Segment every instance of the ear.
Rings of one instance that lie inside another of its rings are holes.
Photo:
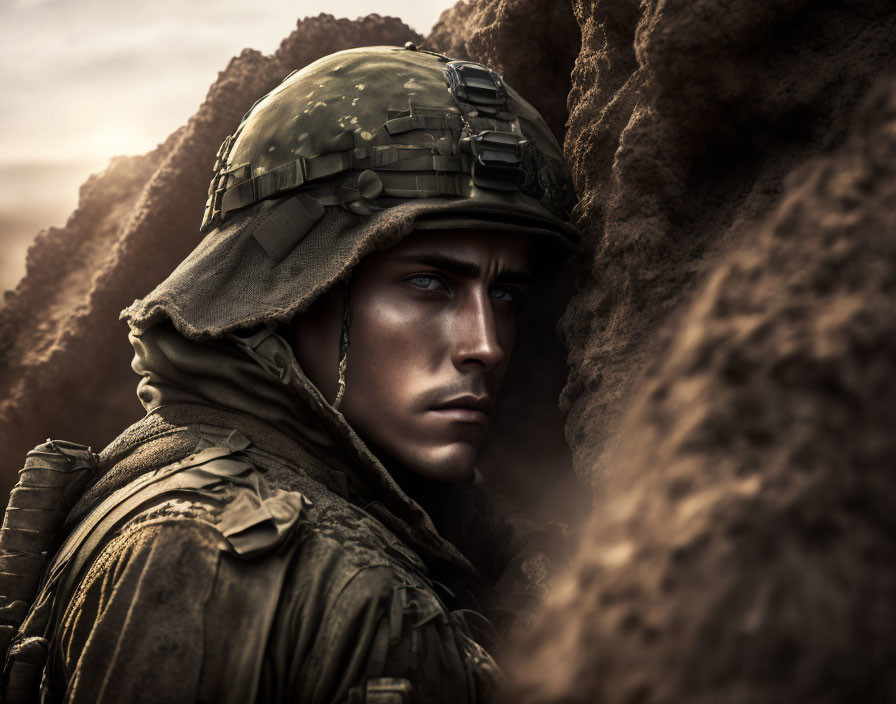
[[[314,384],[326,399],[332,402],[337,392],[340,336],[343,314],[343,301],[342,284],[330,289],[319,297],[306,311],[295,316],[288,326],[290,336],[287,338],[291,345],[301,368],[310,381]]]

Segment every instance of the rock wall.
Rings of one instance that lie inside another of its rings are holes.
[[[580,218],[594,256],[582,266],[583,291],[567,312],[564,328],[571,354],[572,372],[563,400],[569,414],[567,431],[580,475],[597,483],[612,464],[606,454],[634,380],[648,361],[661,356],[669,320],[727,247],[752,235],[753,228],[781,200],[784,180],[793,169],[840,144],[854,119],[855,106],[877,76],[893,71],[896,60],[896,14],[890,2],[776,2],[752,3],[618,0],[577,0],[575,6],[583,40],[573,75],[566,149],[582,199]]]
[[[632,397],[603,506],[596,513],[570,575],[562,580],[518,656],[510,701],[530,704],[552,702],[892,702],[896,696],[896,635],[892,627],[896,614],[896,436],[896,327],[896,80],[882,83],[867,101],[845,146],[830,156],[808,164],[788,180],[778,208],[713,268],[677,320],[661,359],[650,367]]]
[[[893,438],[896,288],[896,83],[880,77],[894,75],[896,12],[889,3],[579,2],[575,3],[583,43],[573,76],[566,147],[582,198],[580,219],[595,255],[581,267],[582,290],[567,311],[564,325],[573,364],[564,399],[569,414],[567,430],[580,475],[598,486],[600,500],[569,574],[558,582],[530,636],[517,647],[506,701],[527,704],[587,702],[889,702],[896,698],[893,623],[896,588],[894,521],[896,442]]]

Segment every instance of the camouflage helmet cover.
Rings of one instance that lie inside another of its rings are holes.
[[[493,71],[479,64],[454,60],[408,45],[404,48],[372,47],[338,52],[297,71],[252,106],[237,129],[220,147],[201,229],[205,232],[219,226],[231,213],[268,198],[296,191],[290,210],[288,233],[263,231],[256,238],[275,260],[282,258],[324,214],[324,206],[340,206],[363,216],[414,199],[443,202],[436,210],[473,222],[545,232],[575,246],[579,234],[568,222],[575,198],[561,151],[541,116]],[[431,206],[428,227],[440,226]]]
[[[539,233],[566,249],[578,247],[578,230],[567,221],[575,199],[560,149],[539,114],[488,68],[423,51],[390,47],[373,47],[340,52],[323,58],[293,74],[251,108],[235,132],[221,146],[202,227],[205,236],[183,262],[150,293],[121,312],[134,331],[141,332],[168,318],[185,337],[207,340],[260,325],[288,322],[337,282],[350,276],[352,270],[371,250],[389,248],[416,229],[473,227]],[[550,248],[542,264],[551,262],[558,248]]]

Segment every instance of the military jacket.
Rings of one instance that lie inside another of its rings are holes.
[[[7,703],[34,701],[38,689],[44,702],[488,702],[501,678],[494,659],[496,638],[543,593],[545,532],[502,517],[477,483],[453,485],[400,483],[301,373],[282,338],[267,330],[240,341],[239,355],[231,343],[193,343],[162,325],[131,339],[137,353],[133,366],[144,377],[137,394],[149,412],[101,453],[90,480],[73,509],[57,507],[67,519],[61,544],[43,543],[28,522],[47,490],[17,486],[2,536],[4,564],[50,561],[36,599],[20,583],[0,611],[0,622],[17,624],[4,673]],[[55,482],[37,454],[35,466],[21,477]],[[24,623],[12,614],[31,602]]]
[[[378,501],[362,507],[337,473],[328,486],[304,473],[273,430],[238,414],[186,404],[148,415],[105,452],[103,480],[74,512],[80,523],[57,559],[58,577],[45,586],[56,600],[43,631],[50,645],[42,690],[46,701],[95,702],[139,701],[214,702],[282,701],[299,702],[487,702],[499,681],[500,673],[489,651],[495,631],[482,612],[491,590],[477,567],[459,568],[412,543]],[[490,545],[483,568],[497,574],[510,557],[512,529],[486,514],[475,498],[463,511],[468,532],[480,547]],[[41,625],[33,612],[22,631]],[[267,450],[273,438],[280,454]]]

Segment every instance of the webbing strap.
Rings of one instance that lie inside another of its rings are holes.
[[[64,542],[53,561],[48,579],[52,579],[68,566],[64,589],[57,593],[57,604],[61,594],[66,599],[85,565],[111,528],[134,508],[157,495],[171,490],[171,485],[163,481],[180,471],[232,454],[232,450],[225,447],[210,447],[156,472],[149,473],[110,495],[80,523]]]
[[[427,174],[381,173],[384,196],[407,198],[423,198],[441,196],[469,196],[471,192],[470,174],[443,173]]]
[[[440,175],[445,173],[468,174],[472,167],[471,158],[468,154],[452,155],[433,154],[431,147],[404,145],[390,145],[368,148],[356,148],[313,157],[302,157],[269,172],[226,188],[221,201],[221,214],[247,206],[262,198],[352,169],[361,170],[374,169],[384,177],[391,171],[425,171]],[[414,189],[438,194],[444,192],[428,186],[423,189]],[[446,194],[455,195],[455,189],[452,185]],[[331,204],[321,200],[322,205]],[[406,185],[402,190],[409,190]]]
[[[462,129],[463,122],[459,114],[446,112],[440,115],[420,114],[413,114],[388,120],[384,126],[387,132],[392,136],[419,129],[432,130],[448,130],[457,131]]]
[[[395,172],[377,172],[383,187],[381,196],[403,198],[421,198],[441,196],[460,197],[469,197],[472,192],[472,184],[470,175],[466,173],[444,173],[424,174]],[[336,206],[363,200],[357,189],[344,186],[333,185],[307,188],[301,191],[310,196],[323,206]],[[374,202],[368,202],[370,209],[377,209]]]
[[[284,190],[295,188],[309,181],[323,178],[337,174],[351,168],[355,161],[355,149],[331,153],[309,158],[303,157],[268,172],[229,187],[224,191],[221,201],[221,216],[232,210],[238,209]]]

